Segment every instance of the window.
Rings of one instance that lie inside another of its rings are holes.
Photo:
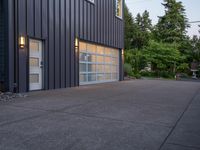
[[[116,10],[115,9],[116,13],[116,16],[122,18],[122,0],[116,0],[116,4],[115,8]]]
[[[111,81],[115,81],[119,80],[119,50],[117,49],[113,49],[111,48],[98,45],[81,42],[78,44],[80,45],[79,64],[79,73],[80,85],[86,84],[97,83],[107,82]]]

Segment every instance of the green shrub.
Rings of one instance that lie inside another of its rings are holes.
[[[141,78],[141,74],[139,73],[135,73],[133,72],[128,75],[131,77],[135,77],[136,79],[140,79]]]
[[[142,71],[140,72],[141,76],[148,77],[156,77],[158,75],[154,72],[144,71]]]
[[[141,76],[148,77],[157,77],[170,78],[171,79],[175,77],[175,74],[167,71],[163,71],[153,72],[144,71],[140,72]]]
[[[167,71],[163,71],[159,72],[159,77],[168,78],[174,78],[175,76],[175,74]]]
[[[132,73],[132,66],[130,64],[126,63],[124,65],[124,72],[125,76],[131,75]]]

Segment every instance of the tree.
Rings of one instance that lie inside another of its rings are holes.
[[[160,42],[150,41],[150,45],[144,50],[144,54],[147,62],[151,63],[152,69],[157,72],[166,71],[171,72],[175,72],[176,66],[180,61],[181,59],[180,53],[178,49],[176,44],[169,44]]]
[[[135,20],[135,24],[134,26],[135,30],[134,34],[135,34],[133,37],[133,44],[134,48],[141,50],[143,47],[147,46],[150,39],[150,37],[152,26],[151,22],[152,22],[150,18],[149,17],[149,12],[145,10],[143,14],[138,13]]]
[[[135,74],[139,73],[139,72],[143,67],[144,69],[143,63],[144,65],[144,57],[142,53],[143,52],[137,49],[130,49],[132,50],[127,50],[125,54],[125,62],[131,65],[133,70],[134,75]]]
[[[134,26],[134,21],[133,17],[128,8],[126,4],[125,5],[124,11],[125,29],[125,49],[130,49],[134,46],[132,46],[132,42],[134,34],[134,29],[135,31]]]
[[[193,61],[195,61],[200,62],[200,37],[199,39],[196,35],[194,36],[193,37],[191,41],[192,47],[192,53]]]
[[[159,18],[158,24],[156,26],[154,33],[156,34],[155,36],[158,41],[160,41],[170,43],[177,42],[177,43],[181,41],[185,38],[187,31],[186,33],[186,29],[190,26],[188,24],[188,20],[186,17],[186,15],[184,7],[182,4],[182,2],[178,2],[175,0],[164,0],[164,3],[161,4],[165,7],[165,15],[160,17]]]

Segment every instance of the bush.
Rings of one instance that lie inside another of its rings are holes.
[[[126,63],[124,65],[124,72],[125,76],[126,76],[130,75],[131,77],[132,71],[132,66],[130,64]]]
[[[171,79],[175,77],[175,74],[167,71],[153,72],[143,71],[141,72],[140,72],[142,76],[147,77],[157,77],[170,78]]]
[[[141,78],[141,74],[132,72],[132,73],[129,74],[130,77],[135,77],[136,79],[140,79]]]
[[[175,77],[175,74],[167,71],[162,71],[160,72],[159,73],[159,77],[168,78],[172,79],[173,78]]]
[[[149,77],[156,77],[157,76],[155,72],[143,71],[139,73],[142,75],[140,76]]]
[[[134,77],[137,79],[141,79],[141,75],[138,73],[133,75],[135,76]]]

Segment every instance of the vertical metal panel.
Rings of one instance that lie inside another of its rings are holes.
[[[71,78],[70,76],[71,80],[71,85],[72,87],[75,86],[75,49],[74,45],[75,41],[75,26],[74,28],[75,24],[75,5],[74,0],[71,0],[71,22],[70,20],[71,24],[71,50],[70,48],[71,56],[71,63],[70,68],[71,66],[70,74],[71,72]]]
[[[83,35],[84,39],[88,39],[87,32],[87,2],[84,0],[83,3],[84,10],[82,18],[83,17],[84,18],[83,20],[84,24],[83,22],[84,28],[84,30]]]
[[[55,79],[54,75],[55,71],[55,65],[54,60],[55,62],[54,49],[54,44],[55,46],[54,41],[55,37],[54,26],[55,19],[54,16],[54,12],[55,0],[49,0],[49,10],[48,14],[49,12],[48,18],[49,16],[49,32],[48,30],[49,34],[48,38],[49,40],[49,66],[48,70],[49,76],[49,89],[54,89],[55,85],[54,87]]]
[[[71,60],[70,62],[71,58],[70,54],[71,49],[70,44],[71,46],[70,37],[71,37],[70,30],[71,30],[70,27],[70,1],[72,0],[66,0],[66,56],[65,54],[66,58],[66,86],[69,87],[70,85],[70,76],[71,76],[70,72]]]
[[[9,85],[9,91],[12,91],[13,92],[14,75],[14,58],[15,44],[14,40],[15,38],[14,23],[12,22],[14,19],[14,13],[15,15],[14,8],[14,1],[12,0],[8,0],[8,5],[6,6],[10,6],[8,8],[8,21],[7,19],[8,23],[8,37],[9,45],[7,42],[8,46],[8,65],[9,73],[8,71],[9,76],[8,78],[9,82],[8,87]]]
[[[79,38],[83,39],[83,16],[84,12],[83,1],[81,0],[79,0],[79,36],[80,34]]]
[[[7,56],[8,54],[6,50],[7,49],[7,45],[5,44],[7,41],[7,13],[8,15],[7,8],[7,2],[2,0],[0,2],[0,90],[6,90],[8,85],[8,77],[7,72],[8,64],[7,62],[8,58]]]
[[[94,14],[94,40],[97,41],[98,41],[97,35],[98,37],[97,33],[98,35],[98,6],[97,2],[99,1],[97,1],[94,8],[95,13]]]
[[[42,39],[44,39],[44,54],[43,52],[44,56],[44,83],[44,89],[49,89],[49,81],[48,83],[49,76],[48,72],[49,68],[49,47],[48,32],[49,34],[48,29],[49,25],[48,18],[48,8],[50,8],[46,6],[49,6],[48,0],[43,0],[40,2],[42,2],[41,6],[42,12]]]
[[[35,17],[34,12],[34,1],[32,0],[28,0],[27,3],[27,34],[30,36],[34,36],[34,23],[33,25],[34,19],[34,15]]]
[[[40,1],[42,2],[42,9],[41,7],[42,11],[42,17],[41,15],[42,20],[41,18],[42,21],[42,38],[45,39],[47,38],[48,34],[48,6],[47,8],[48,4],[48,0],[44,0]]]
[[[27,75],[27,48],[23,49],[19,49],[19,66],[21,67],[17,68],[20,70],[18,70],[19,74],[18,73],[19,77],[19,86],[18,84],[19,88],[19,91],[25,92],[27,89],[28,88],[27,83],[28,76]],[[26,13],[27,15],[26,8],[26,0],[22,0],[18,1],[18,20],[19,18],[18,23],[19,23],[18,26],[19,34],[20,34],[24,35],[22,34],[26,33]]]
[[[61,88],[65,88],[66,86],[66,70],[65,72],[66,66],[66,44],[65,46],[66,41],[66,37],[65,34],[66,30],[65,26],[66,28],[65,21],[66,23],[66,19],[65,8],[66,10],[65,0],[61,0],[60,7],[61,5],[60,10],[61,15],[60,20],[61,18],[60,23],[60,51],[61,49],[60,58],[61,63],[60,66],[60,70],[61,68],[60,72]]]
[[[101,20],[101,1],[99,0],[100,1],[96,1],[96,2],[98,13],[97,19],[98,23],[98,27],[97,38],[97,40],[98,38],[97,43],[101,43],[101,25],[102,27]]]
[[[91,40],[94,41],[95,39],[95,5],[94,7],[91,3]]]
[[[81,0],[75,0],[75,20],[76,18],[75,23],[75,36],[78,37],[79,37],[79,31],[80,33],[79,28],[80,24],[79,19],[80,21],[79,14],[80,9],[79,5],[80,7],[80,2],[79,1]]]
[[[55,64],[55,73],[54,71],[55,77],[55,88],[60,88],[60,65],[61,67],[60,60],[60,55],[61,57],[60,52],[60,0],[56,0],[55,3],[55,15],[54,13],[55,17],[55,28],[54,26],[55,30],[55,46],[54,50]]]
[[[88,34],[87,38],[90,42],[91,40],[91,12],[90,3],[87,3],[87,16],[86,14],[87,20],[87,36]]]
[[[42,18],[41,9],[41,0],[35,0],[35,7],[34,5],[35,12],[34,10],[35,14],[34,16],[35,22],[35,37],[36,37],[40,38],[41,36],[41,27],[42,29],[41,24],[41,18],[42,20],[41,16]]]

